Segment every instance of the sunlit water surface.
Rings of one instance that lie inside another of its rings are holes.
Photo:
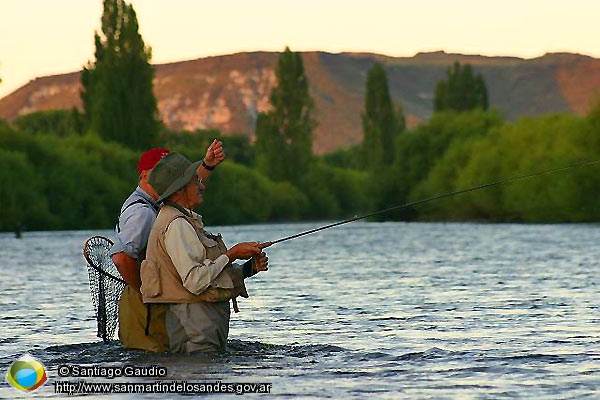
[[[270,382],[275,395],[341,398],[568,398],[600,398],[600,225],[531,225],[354,223],[276,245],[269,250],[270,270],[247,281],[251,297],[240,301],[241,313],[232,315],[229,351],[217,357],[154,355],[122,350],[117,343],[105,344],[95,337],[95,314],[90,299],[87,273],[81,251],[84,240],[97,233],[110,236],[112,232],[26,232],[20,241],[8,233],[0,234],[0,370],[3,377],[11,363],[27,351],[47,366],[49,383],[29,396],[63,398],[67,395],[53,393],[59,364],[114,366],[159,364],[169,370],[166,379],[196,382]],[[248,240],[272,240],[317,226],[313,223],[218,227],[210,230],[222,232],[229,245]],[[25,397],[2,381],[0,398]],[[109,398],[137,398],[141,395],[113,395]],[[164,394],[153,394],[143,398],[166,398]]]

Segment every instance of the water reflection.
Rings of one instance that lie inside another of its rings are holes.
[[[5,277],[0,282],[0,364],[4,371],[21,353],[31,352],[50,368],[50,377],[56,378],[56,368],[63,363],[99,364],[159,364],[167,367],[171,379],[241,381],[273,381],[273,393],[319,397],[375,396],[382,397],[500,397],[561,398],[593,395],[600,384],[600,313],[597,303],[600,284],[600,227],[595,225],[518,225],[354,223],[269,248],[270,271],[249,280],[250,299],[240,301],[241,313],[232,316],[229,352],[215,357],[156,355],[122,350],[116,343],[102,344],[95,336],[95,323],[81,249],[84,239],[100,232],[25,232],[22,240],[15,240],[12,234],[0,234],[0,264]],[[232,243],[248,240],[271,240],[314,227],[311,223],[214,228]],[[1,388],[0,397],[12,397],[11,388]],[[59,397],[48,390],[44,395]]]

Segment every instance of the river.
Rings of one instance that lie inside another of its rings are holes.
[[[600,225],[540,225],[445,223],[382,223],[356,222],[269,247],[270,270],[247,280],[251,298],[239,300],[241,313],[232,315],[228,352],[217,357],[148,354],[122,350],[116,341],[106,344],[96,337],[94,310],[90,298],[87,272],[81,250],[85,239],[95,234],[112,235],[110,231],[25,232],[21,240],[8,233],[0,234],[0,368],[3,378],[12,362],[27,352],[45,365],[49,381],[32,395],[36,397],[65,398],[65,394],[55,393],[60,365],[103,366],[162,366],[168,375],[159,379],[203,383],[271,383],[271,394],[309,398],[520,398],[543,399],[600,397]],[[222,233],[228,245],[250,240],[270,241],[320,225],[304,223],[216,227],[209,230]],[[9,398],[26,396],[4,382],[0,386],[0,397]],[[89,382],[155,382],[148,378],[93,379]],[[111,394],[110,398],[137,398],[141,395]],[[164,398],[176,395],[146,394],[142,398]]]

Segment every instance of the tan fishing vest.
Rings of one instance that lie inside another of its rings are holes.
[[[193,226],[200,240],[206,251],[206,258],[213,260],[226,253],[227,249],[220,235],[213,235],[204,230],[202,225],[198,220],[187,215],[173,207],[165,205],[161,209],[150,233],[146,257],[141,266],[141,278],[142,282],[141,291],[144,303],[186,303],[227,301],[238,296],[248,297],[243,280],[242,266],[228,264],[214,280],[208,289],[198,295],[193,294],[184,287],[182,280],[165,249],[165,235],[169,224],[178,218],[183,218]]]

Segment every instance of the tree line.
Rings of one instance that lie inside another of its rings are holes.
[[[151,49],[142,42],[134,9],[122,0],[104,0],[101,33],[95,33],[95,60],[88,63],[82,74],[82,110],[58,110],[20,116],[12,125],[0,121],[0,156],[8,167],[0,170],[0,184],[4,205],[0,219],[0,230],[26,229],[30,230],[112,228],[122,202],[136,184],[135,164],[141,152],[152,146],[164,146],[199,160],[213,137],[222,139],[229,159],[210,177],[206,199],[200,210],[209,225],[345,218],[494,181],[592,159],[600,153],[600,104],[586,116],[552,115],[507,123],[497,111],[490,110],[485,80],[468,65],[453,64],[435,89],[433,118],[408,130],[401,104],[394,104],[387,81],[386,66],[375,62],[366,75],[364,109],[361,115],[364,138],[362,144],[322,156],[312,154],[313,133],[317,123],[301,55],[286,48],[279,58],[276,68],[277,84],[270,95],[271,111],[258,115],[255,146],[243,135],[221,136],[219,131],[173,132],[159,122],[152,87]],[[583,222],[600,220],[600,191],[598,167],[591,166],[462,195],[382,215],[381,219],[408,220],[476,220],[526,222]]]

